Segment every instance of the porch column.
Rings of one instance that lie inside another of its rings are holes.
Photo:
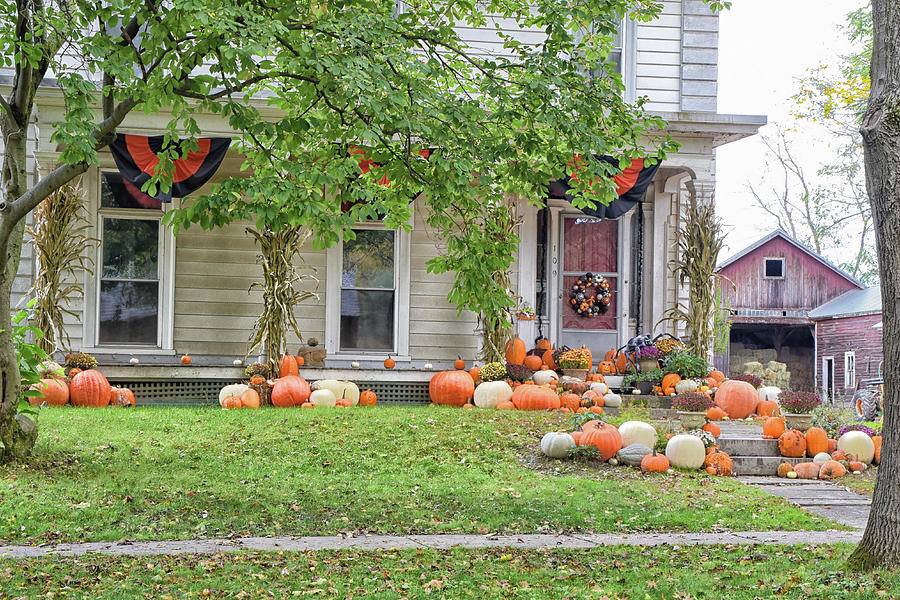
[[[558,344],[560,337],[560,301],[561,297],[560,286],[559,260],[560,252],[560,215],[563,208],[550,206],[549,211],[549,250],[550,261],[548,277],[547,312],[551,316],[549,326],[549,337],[555,348]]]
[[[517,261],[518,265],[517,289],[523,305],[527,305],[534,310],[536,301],[536,266],[537,224],[537,211],[536,207],[528,205],[527,201],[519,198],[516,203],[520,220],[518,231],[520,240],[519,244]],[[537,334],[535,321],[517,321],[517,335],[525,341],[527,346],[531,348]]]

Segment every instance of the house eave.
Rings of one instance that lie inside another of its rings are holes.
[[[685,112],[662,112],[657,114],[667,122],[665,131],[672,134],[712,137],[712,146],[716,147],[756,135],[761,127],[767,125],[768,119],[766,115],[751,115],[731,114],[693,111]]]
[[[812,320],[817,322],[840,319],[860,317],[877,315],[881,315],[883,311],[879,310],[873,311],[863,311],[851,313],[817,316],[811,316]]]

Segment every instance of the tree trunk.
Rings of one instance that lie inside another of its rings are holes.
[[[900,7],[895,0],[872,0],[874,37],[871,72],[871,93],[861,129],[864,144],[867,187],[872,207],[880,269],[883,316],[884,372],[884,416],[881,458],[870,515],[862,540],[848,561],[850,569],[865,570],[880,567],[894,567],[900,564],[900,447],[900,313],[898,303],[900,295],[900,180],[897,176],[900,171]]]

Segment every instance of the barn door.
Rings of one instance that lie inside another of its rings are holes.
[[[559,344],[575,348],[585,346],[591,350],[596,362],[608,350],[618,345],[617,326],[619,315],[619,294],[621,282],[619,267],[621,262],[619,252],[619,224],[617,220],[598,220],[572,215],[561,215],[561,265],[559,315]],[[612,295],[608,311],[604,314],[589,318],[578,314],[570,299],[572,286],[588,272],[607,277]]]

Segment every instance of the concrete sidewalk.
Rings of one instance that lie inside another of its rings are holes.
[[[13,559],[48,556],[76,556],[92,553],[131,556],[140,555],[211,554],[244,551],[310,551],[352,549],[372,550],[381,549],[408,549],[423,548],[446,549],[455,547],[472,548],[549,548],[580,549],[611,545],[653,546],[668,545],[758,545],[855,543],[859,541],[862,532],[831,531],[789,531],[710,533],[596,534],[449,535],[411,535],[407,536],[367,535],[357,537],[329,536],[285,537],[255,537],[228,539],[209,539],[126,542],[96,542],[30,546],[0,546],[0,559]]]

